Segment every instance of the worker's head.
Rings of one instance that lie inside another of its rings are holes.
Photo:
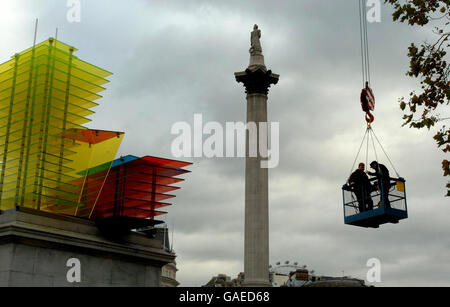
[[[358,167],[359,170],[364,171],[365,169],[365,164],[364,163],[360,163]]]
[[[371,168],[373,169],[377,169],[378,165],[378,162],[377,161],[373,161],[370,165]]]

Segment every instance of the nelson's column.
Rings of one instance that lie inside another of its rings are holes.
[[[245,200],[245,234],[244,265],[245,279],[244,286],[252,287],[263,286],[271,286],[269,279],[269,213],[268,190],[268,168],[263,168],[262,163],[267,157],[267,126],[259,123],[267,123],[267,104],[269,87],[273,84],[277,84],[280,76],[267,69],[264,63],[264,58],[260,41],[261,33],[256,24],[251,34],[250,65],[244,72],[235,73],[236,81],[244,84],[247,96],[247,123],[255,123],[258,131],[258,137],[248,138],[252,136],[247,130],[246,145],[246,169]],[[260,139],[266,140],[260,144]]]

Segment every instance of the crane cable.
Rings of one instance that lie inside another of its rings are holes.
[[[363,87],[365,89],[369,89],[373,99],[373,94],[370,89],[371,78],[370,75],[370,57],[369,50],[368,31],[368,27],[366,13],[366,0],[358,0],[359,6],[360,28],[361,56],[362,67]],[[366,159],[366,165],[368,165],[369,151],[370,143],[372,143],[373,148],[376,160],[379,161],[377,152],[376,150],[375,141],[378,143],[393,169],[398,177],[400,177],[396,169],[381,143],[372,128],[371,125],[374,119],[373,115],[368,111],[366,113],[367,129],[364,136],[361,144],[353,164],[350,174],[353,172],[355,165],[367,138]]]
[[[365,142],[367,135],[369,131],[369,129],[367,129],[365,133],[359,149],[352,166],[351,169],[350,174],[349,178],[350,177],[354,170],[355,165],[360,154],[362,148]]]
[[[370,68],[370,59],[369,48],[368,31],[368,27],[366,13],[366,0],[358,0],[359,7],[360,27],[361,58],[362,73],[363,85],[363,89],[361,95],[361,102],[363,110],[366,114],[365,120],[369,124],[373,123],[375,118],[371,112],[374,110],[375,104],[375,99],[372,91],[370,87],[371,83]]]
[[[381,143],[378,139],[378,138],[373,131],[373,130],[370,126],[370,130],[371,130],[373,135],[380,146],[383,152],[387,158],[390,164],[396,173],[397,177],[399,178],[401,177],[393,164],[389,156],[385,150]]]
[[[362,70],[363,82],[363,88],[367,87],[365,86],[367,81],[370,87],[371,80],[370,75],[370,59],[369,48],[368,33],[368,29],[365,6],[366,0],[358,0],[359,2],[360,31],[361,51]]]
[[[389,156],[382,145],[375,133],[370,125],[368,125],[368,127],[365,133],[357,154],[351,169],[350,174],[350,176],[353,172],[358,158],[365,143],[367,142],[366,147],[367,145],[366,152],[366,166],[368,166],[369,160],[369,149],[371,143],[372,145],[375,156],[375,161],[379,162],[379,158],[376,149],[376,144],[377,142],[395,172],[398,178],[402,178],[401,177],[396,169]]]

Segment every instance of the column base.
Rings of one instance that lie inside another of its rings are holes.
[[[266,281],[249,280],[245,280],[242,286],[245,287],[272,287],[272,284],[270,282]]]

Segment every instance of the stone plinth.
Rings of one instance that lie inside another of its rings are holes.
[[[250,60],[249,69],[255,69],[259,67],[265,67],[264,56],[261,54],[255,54],[251,56]]]
[[[120,237],[108,238],[101,233],[93,222],[81,219],[45,213],[23,208],[0,212],[0,286],[36,286],[53,287],[88,286],[119,287],[123,286],[146,287],[153,287],[160,286],[161,274],[161,267],[175,260],[175,255],[167,252],[163,249],[161,241],[153,239],[139,233],[129,233]],[[67,266],[67,261],[72,258],[79,259],[80,263],[81,283],[71,283],[67,281],[67,273],[72,268]]]

